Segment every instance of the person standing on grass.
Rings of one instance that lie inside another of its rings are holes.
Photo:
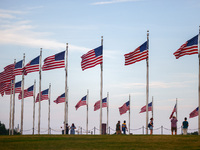
[[[175,135],[177,135],[177,123],[178,121],[174,115],[171,120],[171,132],[173,136],[173,131],[175,131]]]
[[[126,134],[127,126],[126,127],[126,122],[125,119],[123,125],[122,123],[122,128],[123,134]]]
[[[187,117],[184,118],[185,122],[184,120],[182,124],[183,131],[183,135],[187,135],[187,131],[189,124],[187,120]]]
[[[117,136],[119,134],[121,134],[121,132],[120,121],[118,121],[118,123],[116,125],[116,132]]]
[[[150,135],[152,135],[153,131],[153,118],[151,118],[150,120],[150,124],[149,122],[148,126],[150,130]]]
[[[63,123],[60,128],[61,128],[62,132],[62,135],[64,135],[64,121]]]
[[[70,128],[70,134],[74,135],[75,134],[75,130],[76,128],[73,122],[72,125]]]
[[[67,122],[66,125],[66,134],[69,134],[69,127]]]

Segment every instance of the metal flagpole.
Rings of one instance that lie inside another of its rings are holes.
[[[177,111],[178,113],[178,108],[177,110],[178,106],[177,105],[178,99],[176,97],[176,118],[178,118],[177,113],[178,115]]]
[[[21,107],[21,136],[23,133],[23,117],[24,103],[24,70],[22,73],[22,88],[21,86],[22,94]],[[23,60],[22,69],[24,67],[25,63],[25,54],[24,52]]]
[[[106,133],[108,134],[109,122],[109,92],[107,92],[107,129]]]
[[[199,101],[198,99],[199,103],[199,110],[200,108],[200,25],[199,27],[199,34],[198,39],[199,45],[198,50],[199,48],[198,52],[199,51],[198,57],[199,55],[199,90],[198,95]],[[198,135],[200,135],[200,110],[197,112],[199,112],[198,119]]]
[[[66,73],[65,76],[65,101],[64,105],[65,103],[64,108],[64,134],[66,134],[66,123],[68,123],[68,116],[67,118],[68,114],[68,98],[67,100],[68,96],[68,87],[67,83],[68,69],[68,43],[66,43],[66,53],[65,51],[66,55],[66,59],[65,72]]]
[[[86,113],[86,134],[88,134],[88,109],[89,95],[89,90],[87,90],[86,104],[86,110],[87,108]]]
[[[48,93],[49,98],[49,102],[48,109],[49,109],[48,114],[48,134],[50,134],[50,103],[51,89],[51,84],[49,84],[49,95]]]
[[[146,134],[148,134],[148,106],[149,92],[149,58],[147,58],[146,61],[147,68],[147,72],[146,87]],[[149,30],[147,30],[147,49],[149,52]]]
[[[10,110],[9,123],[9,135],[13,134],[12,133],[11,130],[12,132],[11,128],[12,124],[12,85],[13,87],[12,83],[13,85],[12,81],[13,83],[12,79],[11,81],[10,85],[11,83],[11,88],[10,101]]]
[[[102,133],[102,103],[103,89],[103,61],[101,65],[100,63],[101,73],[101,77],[100,90],[100,136]],[[101,36],[101,46],[103,46],[103,36]]]
[[[130,136],[130,116],[131,104],[131,95],[129,93],[129,128],[128,126],[129,130],[128,128],[129,134]]]
[[[34,136],[34,132],[35,120],[35,99],[36,85],[36,80],[34,80],[34,85],[33,98],[33,129],[32,133]]]
[[[15,112],[15,79],[14,77],[13,84],[13,103],[12,101],[13,105],[11,106],[13,106],[12,111],[12,135],[14,135],[14,126]],[[16,60],[14,60],[14,64],[16,64]],[[12,88],[12,87],[11,86],[11,88]],[[12,93],[11,92],[11,94],[12,94]]]
[[[38,110],[39,108],[38,112],[39,110],[38,117],[38,134],[40,134],[40,125],[41,111],[41,65],[42,61],[41,63],[42,57],[42,47],[40,50],[40,56],[39,69],[39,106]]]

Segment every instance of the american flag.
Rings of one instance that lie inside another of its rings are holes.
[[[199,111],[199,107],[196,108],[196,109],[189,114],[189,118],[192,118],[198,116],[199,112],[197,111]]]
[[[64,93],[61,95],[55,100],[53,101],[57,104],[60,103],[65,102],[65,93]]]
[[[169,118],[170,120],[173,116],[174,112],[177,112],[176,105],[176,103],[174,107],[174,108]]]
[[[2,82],[1,84],[0,82],[0,92],[1,96],[3,96],[5,91],[6,85],[7,83],[6,82]]]
[[[197,35],[191,39],[187,41],[175,52],[174,53],[174,54],[176,58],[177,59],[185,55],[199,54],[198,53],[198,35]]]
[[[15,77],[17,75],[22,75],[23,70],[22,66],[23,60],[20,61],[15,64],[14,73]]]
[[[32,85],[32,86],[25,90],[24,91],[24,98],[33,96],[34,85]],[[22,98],[22,90],[18,96],[18,99],[21,100]]]
[[[20,81],[16,83],[15,84],[15,93],[20,93],[21,91],[21,81]],[[9,83],[6,88],[5,93],[6,95],[10,95],[11,93],[11,83]],[[13,89],[13,85],[12,88],[12,95],[14,93]]]
[[[76,110],[81,106],[86,105],[86,103],[87,95],[85,96],[77,103],[75,107],[76,109]]]
[[[48,95],[49,89],[45,89],[47,90],[41,91],[41,101],[44,100],[48,100],[49,99]],[[39,92],[36,99],[36,102],[39,102]]]
[[[44,61],[44,64],[42,68],[42,71],[46,71],[48,70],[60,68],[64,68],[65,66],[65,58],[64,60],[65,56],[65,51],[64,51],[62,52],[61,52],[52,56],[47,57]]]
[[[148,58],[148,50],[147,41],[144,43],[133,51],[133,52],[128,53],[124,55],[125,57],[125,65],[129,65],[140,61]]]
[[[152,111],[152,102],[148,104],[148,111]],[[142,107],[140,113],[146,112],[146,105]]]
[[[119,108],[120,115],[124,114],[125,113],[129,110],[130,110],[130,102],[129,101],[125,103],[120,107]]]
[[[99,64],[102,64],[103,62],[103,46],[101,46],[96,48],[92,50],[91,50],[85,54],[81,56],[82,60],[81,62],[81,66],[83,71],[86,69],[91,68]]]
[[[23,69],[25,75],[29,74],[27,73],[35,72],[39,71],[39,64],[40,56],[39,56],[35,58],[28,63]]]
[[[9,81],[14,80],[15,77],[13,73],[14,68],[15,64],[11,64],[5,67],[3,72],[0,73],[0,83],[5,82],[11,82]]]
[[[5,85],[4,91],[6,95],[10,95],[11,91],[11,84],[12,84],[12,92],[13,94],[13,80],[10,82],[6,82]],[[12,83],[11,83],[11,82],[12,82]]]
[[[98,110],[99,108],[100,110],[100,100],[98,101],[94,104],[94,111]],[[105,99],[102,99],[102,108],[105,107],[107,107],[107,98],[103,98]]]

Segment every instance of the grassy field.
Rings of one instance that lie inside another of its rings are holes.
[[[35,149],[46,150],[54,150],[54,149],[58,150],[63,149],[68,150],[73,149],[77,150],[82,149],[119,149],[123,149],[127,150],[132,149],[132,150],[136,149],[154,149],[152,150],[159,149],[172,149],[170,150],[178,149],[182,149],[180,150],[187,149],[200,149],[200,136],[191,135],[189,136],[184,136],[180,135],[176,136],[166,135],[152,135],[154,136],[146,135],[101,135],[103,136],[95,135],[72,135],[74,136],[68,135],[33,135],[35,136],[29,135],[25,135],[21,136],[19,135],[17,136],[0,136],[0,149],[3,150],[11,149],[20,150],[24,149],[29,150]]]

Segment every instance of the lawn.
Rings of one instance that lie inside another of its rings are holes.
[[[118,149],[123,149],[127,150],[132,149],[132,150],[136,149],[154,149],[152,150],[159,149],[172,149],[170,150],[179,149],[200,149],[200,136],[196,135],[183,136],[181,135],[174,136],[168,135],[151,135],[153,136],[147,135],[101,135],[103,136],[97,135],[72,135],[74,136],[68,135],[25,135],[21,136],[17,135],[15,136],[0,136],[0,149],[4,150],[11,149],[20,150],[24,149],[29,150],[35,149],[46,150],[54,150],[54,149],[58,150],[63,149],[67,150],[74,149],[78,150],[81,149]]]

